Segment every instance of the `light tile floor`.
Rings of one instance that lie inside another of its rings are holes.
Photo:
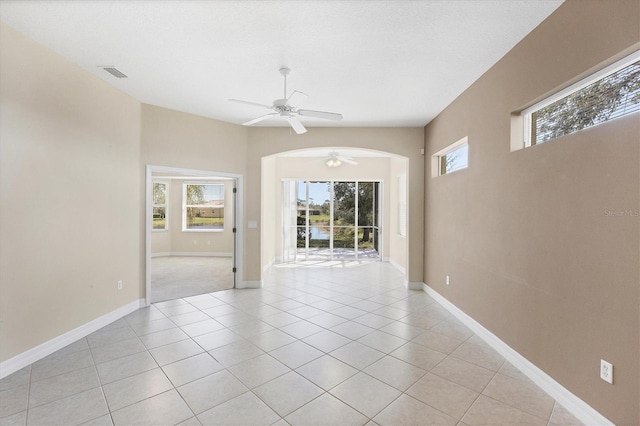
[[[425,293],[405,290],[401,275],[390,265],[378,262],[350,267],[316,268],[273,268],[263,290],[230,290],[158,303],[135,312],[0,381],[0,425],[123,425],[142,424],[165,425],[270,425],[376,425],[497,425],[501,424],[564,425],[580,423]]]

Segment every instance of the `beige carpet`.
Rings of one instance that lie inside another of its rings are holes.
[[[151,258],[151,299],[153,303],[233,288],[232,258],[228,257],[213,257],[168,256]]]

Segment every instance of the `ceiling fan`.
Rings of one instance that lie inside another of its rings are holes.
[[[293,95],[297,93],[307,95],[302,92],[294,91],[287,97],[287,77],[291,71],[289,68],[284,67],[279,70],[284,79],[284,90],[283,98],[274,100],[272,105],[263,104],[235,99],[229,99],[229,101],[245,104],[268,109],[273,110],[272,112],[241,124],[249,126],[275,116],[285,117],[293,130],[298,134],[306,133],[306,129],[297,117],[300,116],[305,116],[339,121],[343,118],[342,114],[337,113],[311,110],[303,109],[299,109],[289,103]]]
[[[348,164],[355,165],[359,164],[351,157],[341,156],[335,151],[329,152],[329,156],[325,163],[329,167],[336,167],[340,166],[343,162]]]

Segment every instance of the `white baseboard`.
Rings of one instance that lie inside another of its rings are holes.
[[[277,259],[273,259],[265,265],[262,270],[263,275],[276,263]]]
[[[159,257],[180,256],[187,257],[232,257],[232,253],[220,252],[163,252],[159,253],[152,253],[151,256],[152,258]]]
[[[382,261],[389,263],[396,269],[405,276],[404,283],[404,287],[411,290],[422,290],[423,282],[409,282],[406,278],[406,269],[394,260],[390,258],[386,257]]]
[[[262,288],[262,281],[242,281],[244,282],[239,283],[236,288],[241,289],[257,289]]]
[[[171,252],[161,252],[157,253],[153,253],[151,254],[151,258],[162,257],[167,257],[171,256]]]
[[[393,259],[389,258],[385,258],[385,262],[387,261],[398,270],[403,274],[406,275],[406,269]],[[420,283],[420,290],[422,287],[422,283]]]
[[[423,283],[422,288],[441,305],[479,336],[508,361],[548,394],[562,405],[581,422],[588,425],[612,425],[614,424],[592,407],[568,390],[543,371],[517,352],[488,330],[430,287]]]
[[[138,299],[65,333],[24,352],[0,363],[0,379],[5,377],[49,355],[113,322],[138,309],[145,306],[145,299]]]
[[[408,282],[407,288],[411,290],[422,290],[424,285],[422,282]]]

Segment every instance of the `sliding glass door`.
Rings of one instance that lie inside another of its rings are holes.
[[[380,227],[380,193],[381,183],[376,181],[317,181],[287,180],[283,183],[283,261],[320,260],[380,259],[379,245]]]
[[[358,219],[357,223],[359,248],[362,250],[362,255],[371,255],[377,258],[379,249],[379,222],[378,218],[379,212],[378,182],[360,182],[358,185],[358,206],[357,211]]]

